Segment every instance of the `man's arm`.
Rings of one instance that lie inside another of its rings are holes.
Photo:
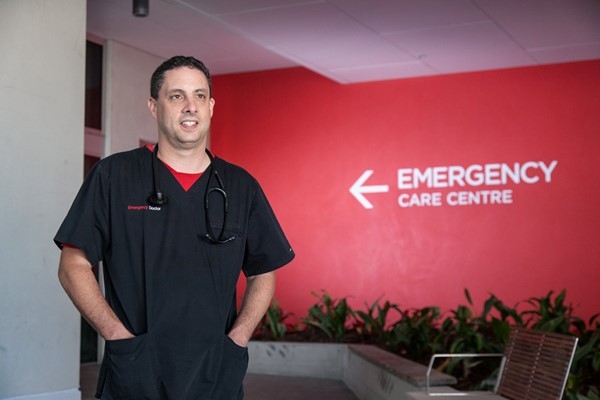
[[[106,301],[100,290],[98,283],[92,271],[91,265],[87,259],[84,252],[80,249],[68,247],[64,247],[61,254],[58,274],[60,282],[73,303],[82,315],[102,337],[108,340],[124,339],[135,337],[125,327],[119,319]]]
[[[228,335],[235,343],[242,347],[246,347],[256,327],[266,312],[269,306],[275,290],[275,271],[264,274],[248,277],[246,288],[239,313],[231,330]]]

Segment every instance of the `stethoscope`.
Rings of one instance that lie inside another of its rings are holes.
[[[227,238],[223,237],[227,219],[228,211],[228,200],[223,183],[214,165],[214,157],[207,148],[205,151],[209,158],[211,171],[208,180],[204,197],[205,219],[206,220],[207,232],[204,237],[213,243],[220,244],[226,243],[234,240],[236,236],[231,236]],[[218,237],[214,235],[210,219],[209,206],[209,201],[210,195],[214,192],[220,194],[224,202],[224,211],[223,224]],[[158,169],[158,144],[156,144],[152,153],[153,180],[154,182],[154,194],[147,199],[148,203],[154,206],[162,207],[168,203],[168,197],[164,194],[160,188]],[[210,187],[213,175],[217,181],[218,187]]]

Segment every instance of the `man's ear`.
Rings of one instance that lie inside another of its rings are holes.
[[[210,115],[212,118],[213,114],[213,113],[215,102],[214,98],[211,97],[209,101],[210,111]]]
[[[154,119],[155,118],[156,120],[157,116],[157,106],[156,101],[154,98],[150,97],[148,100],[148,107]]]

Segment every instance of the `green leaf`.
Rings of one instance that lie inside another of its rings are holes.
[[[469,304],[472,305],[473,305],[473,304],[470,294],[469,290],[466,288],[464,289],[465,297],[466,297]]]

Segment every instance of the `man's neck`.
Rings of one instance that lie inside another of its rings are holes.
[[[189,173],[202,173],[210,164],[210,160],[205,150],[207,146],[203,145],[188,149],[182,148],[174,148],[167,143],[159,141],[158,158],[162,161],[170,166],[178,172]]]

